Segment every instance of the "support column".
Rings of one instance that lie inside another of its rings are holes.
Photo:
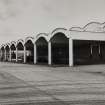
[[[18,62],[18,48],[16,46],[16,62]]]
[[[69,66],[73,66],[73,39],[69,38]]]
[[[91,56],[93,53],[93,45],[90,46],[91,52]]]
[[[2,60],[3,53],[1,49],[0,58],[1,62]]]
[[[10,58],[9,59],[11,63],[12,53],[11,49],[10,47],[9,56]]]
[[[24,63],[26,63],[26,46],[24,44]]]
[[[99,56],[101,54],[101,50],[100,45],[99,43]]]
[[[34,43],[34,64],[38,63],[37,62],[37,52],[36,43]]]
[[[7,57],[6,56],[6,48],[5,51],[5,62]]]
[[[51,41],[49,41],[48,44],[48,64],[51,65],[51,60],[52,62],[51,57]]]

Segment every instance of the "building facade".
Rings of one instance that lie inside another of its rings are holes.
[[[71,66],[81,64],[96,64],[105,63],[105,33],[104,29],[105,27],[105,23],[103,23],[91,22],[82,28],[78,27],[73,27],[70,29],[69,30],[64,28],[57,28],[50,33],[49,34],[45,33],[41,33],[37,35],[34,36],[36,37],[27,37],[24,39],[20,39],[17,41],[12,41],[11,43],[3,44],[0,49],[0,60],[3,61],[15,62],[28,63],[38,64],[59,65],[67,65]]]

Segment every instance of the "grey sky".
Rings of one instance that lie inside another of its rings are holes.
[[[0,0],[0,44],[3,43],[9,42],[13,40],[16,40],[20,38],[24,38],[27,36],[34,36],[39,33],[41,32],[45,32],[49,33],[50,32],[55,28],[60,27],[64,27],[68,29],[75,26],[79,26],[82,27],[88,23],[92,21],[103,22],[101,23],[105,22],[105,0]]]

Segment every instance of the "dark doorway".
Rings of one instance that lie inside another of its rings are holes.
[[[51,39],[52,54],[52,64],[69,64],[69,39],[62,33],[58,33],[54,35]]]
[[[9,61],[10,53],[10,49],[8,45],[7,45],[5,49],[6,51],[6,61]]]
[[[36,49],[37,53],[37,63],[41,63],[44,64],[48,63],[48,43],[45,38],[42,37],[40,38],[36,41],[36,45],[37,51]]]
[[[31,40],[29,40],[25,43],[26,51],[26,63],[30,63],[31,64],[32,63],[33,65],[34,61],[34,45]]]
[[[16,48],[14,44],[12,44],[10,48],[11,48],[11,60],[12,62],[16,62]]]
[[[18,62],[23,63],[24,61],[24,47],[22,43],[20,41],[17,45],[18,53]]]
[[[5,61],[5,50],[3,46],[1,49],[1,61]]]

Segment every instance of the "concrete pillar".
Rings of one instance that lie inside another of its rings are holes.
[[[34,64],[38,63],[37,62],[37,52],[36,43],[34,43]]]
[[[69,66],[73,66],[73,39],[69,38]]]
[[[0,61],[3,56],[3,53],[1,49],[0,57]]]
[[[7,54],[6,56],[7,53],[5,48],[5,60],[6,62]]]
[[[93,54],[93,45],[90,45],[91,55]]]
[[[16,62],[18,62],[18,48],[16,46]]]
[[[26,63],[26,46],[24,44],[24,63]]]
[[[11,47],[9,53],[9,57],[10,63],[12,59],[11,60],[12,56],[12,54]]]
[[[99,56],[101,54],[101,50],[100,45],[99,43]]]
[[[52,62],[50,61],[52,61],[51,56],[51,41],[49,41],[48,44],[48,63],[50,66]]]

